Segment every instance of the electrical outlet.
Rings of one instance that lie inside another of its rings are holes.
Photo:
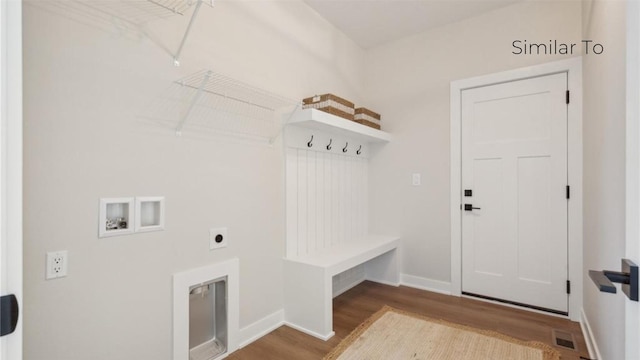
[[[227,246],[228,242],[227,228],[226,227],[222,228],[211,228],[210,231],[209,241],[210,243],[210,250],[222,248]]]
[[[46,258],[46,279],[48,280],[67,276],[68,260],[68,251],[56,251],[54,252],[48,252]]]

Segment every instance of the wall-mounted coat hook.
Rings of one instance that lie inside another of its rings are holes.
[[[342,150],[343,153],[346,153],[347,151],[348,146],[348,142],[346,142],[346,144],[344,148]]]
[[[308,147],[312,147],[313,146],[313,142],[312,144],[314,136],[312,135],[311,134],[311,138],[307,144]]]
[[[330,141],[328,145],[326,147],[327,150],[331,150],[332,139],[330,139]]]
[[[601,271],[589,270],[589,275],[601,292],[615,293],[617,292],[616,288],[613,284],[613,282],[622,283],[621,288],[630,300],[635,301],[639,301],[639,273],[638,266],[629,259],[622,259],[621,272],[606,270]]]
[[[361,153],[362,146],[361,144],[356,152],[357,155],[360,155]]]

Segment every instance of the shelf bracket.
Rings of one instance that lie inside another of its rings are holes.
[[[272,137],[269,140],[269,145],[273,144],[275,140],[279,137],[282,132],[283,128],[289,123],[295,113],[301,108],[301,104],[297,103],[294,109],[292,110],[287,119],[279,128],[277,133]]]
[[[182,133],[182,129],[192,112],[195,105],[198,101],[202,94],[204,87],[210,79],[212,72],[208,71],[203,78],[198,88],[198,89],[184,115],[178,125],[176,129],[176,135],[181,137]]]
[[[183,15],[183,13],[179,11],[178,11],[177,7],[170,7],[157,0],[147,0],[151,3],[166,10],[174,13],[177,14]]]
[[[180,62],[179,60],[184,46],[191,30],[193,24],[202,4],[204,0],[197,0],[197,2],[186,30],[178,49],[174,57],[174,66],[180,66]],[[211,7],[214,3],[214,0],[211,0]]]

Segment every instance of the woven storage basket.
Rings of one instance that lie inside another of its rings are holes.
[[[313,108],[341,117],[353,121],[355,112],[353,103],[349,101],[332,94],[323,94],[303,99],[303,109]]]
[[[377,129],[381,129],[381,115],[363,107],[355,109],[354,121],[367,126]]]

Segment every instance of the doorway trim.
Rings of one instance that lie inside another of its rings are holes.
[[[582,272],[582,205],[583,201],[582,188],[582,163],[583,159],[582,140],[582,57],[573,58],[470,78],[452,81],[450,89],[450,196],[451,222],[451,295],[462,296],[462,266],[461,195],[461,94],[463,90],[547,75],[566,72],[571,98],[568,108],[568,181],[571,188],[571,197],[568,204],[568,273],[572,291],[569,297],[569,318],[574,321],[579,321],[582,304],[583,279]]]
[[[22,83],[22,0],[1,1],[0,8],[0,156],[0,248],[0,257],[0,295],[14,294],[18,300],[19,312],[17,326],[14,332],[0,338],[0,358],[21,359],[23,347],[22,326],[24,314],[23,299],[23,280],[22,185],[22,124],[23,120]]]
[[[631,1],[627,3],[627,19],[626,88],[626,197],[626,242],[625,257],[636,262],[640,261],[640,206],[638,202],[640,198],[640,191],[638,187],[640,179],[640,105],[637,100],[640,95],[640,32],[640,3]],[[640,303],[631,301],[625,301],[625,357],[629,359],[640,358],[640,345],[637,340],[640,333]]]

